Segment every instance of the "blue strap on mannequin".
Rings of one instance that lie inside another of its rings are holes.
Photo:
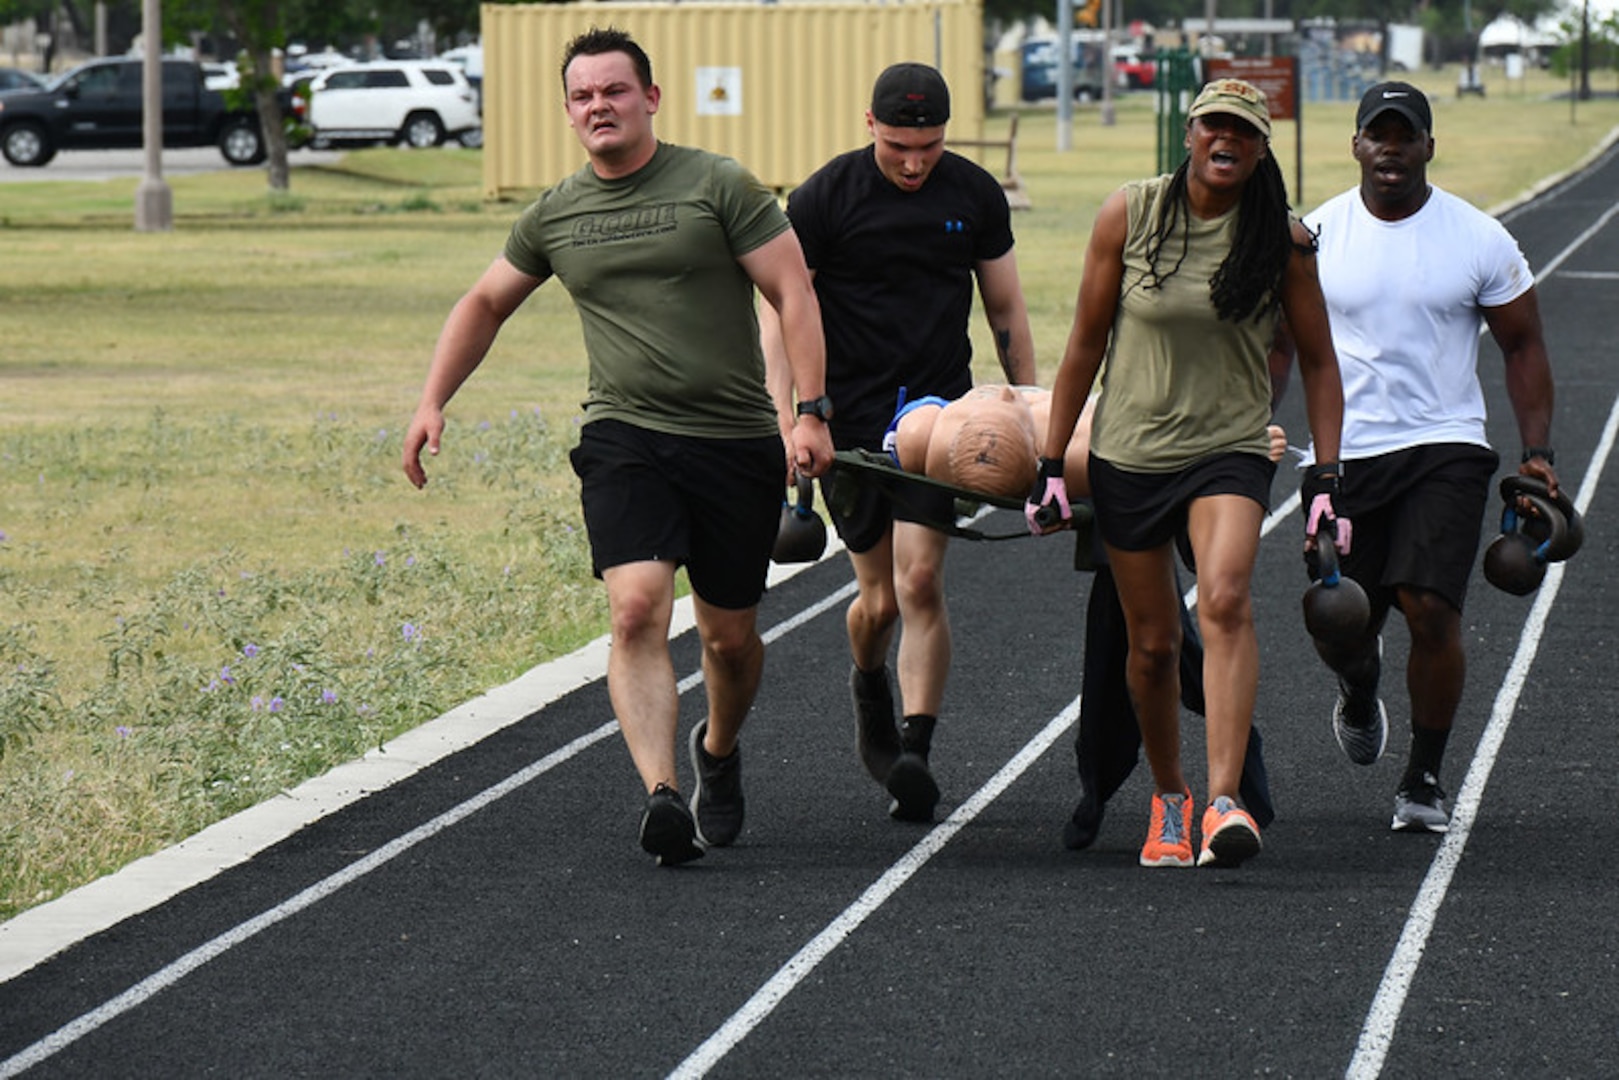
[[[902,418],[912,411],[925,406],[947,406],[950,400],[936,395],[928,395],[907,403],[906,396],[907,391],[905,387],[900,387],[896,411],[883,437],[882,446],[896,465],[900,464],[897,446],[897,429]]]

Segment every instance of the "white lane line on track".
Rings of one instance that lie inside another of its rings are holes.
[[[50,1057],[114,1019],[135,1008],[205,964],[379,868],[421,843],[513,792],[618,732],[617,720],[602,725],[553,752],[288,899],[190,951],[127,990],[0,1063],[0,1080],[13,1077]],[[857,590],[853,582],[760,634],[767,643],[816,617]],[[679,681],[678,689],[681,694],[703,682],[700,670]]]
[[[995,800],[1077,720],[1082,694],[1054,718],[987,782],[941,824],[936,826],[757,990],[724,1024],[668,1075],[671,1080],[694,1080],[704,1076],[764,1020],[810,973],[959,832]],[[1302,504],[1296,490],[1265,517],[1261,527],[1262,540]],[[1182,597],[1187,608],[1195,607],[1197,591],[1195,583]],[[852,582],[844,591],[851,594],[855,587]]]
[[[0,983],[8,981],[78,942],[152,908],[248,859],[313,823],[397,783],[535,713],[574,690],[605,678],[609,641],[605,635],[567,655],[538,665],[524,674],[398,736],[368,753],[214,824],[173,845],[0,923]],[[691,599],[677,600],[669,629],[673,639],[696,625]],[[809,564],[772,565],[767,583],[773,587],[807,569]],[[828,537],[827,559],[844,550],[836,535]]]
[[[1076,721],[1080,701],[1078,697],[1053,719],[983,786],[909,850],[771,977],[750,999],[668,1076],[685,1080],[703,1076],[751,1032],[826,958],[913,876],[961,830],[993,802]]]
[[[1549,261],[1536,277],[1537,283],[1544,280],[1556,271],[1559,266],[1593,236],[1604,228],[1619,212],[1619,202],[1617,202],[1597,218],[1593,224],[1583,231],[1561,251]]]
[[[1365,1020],[1355,1053],[1344,1075],[1350,1080],[1372,1080],[1381,1074],[1404,1004],[1449,885],[1463,855],[1489,779],[1514,714],[1527,674],[1538,652],[1543,630],[1562,583],[1566,563],[1550,564],[1520,638],[1518,649],[1496,698],[1490,719],[1456,799],[1449,830],[1441,843],[1418,894]],[[1581,516],[1586,514],[1619,430],[1619,401],[1617,397],[1600,441],[1574,503]]]

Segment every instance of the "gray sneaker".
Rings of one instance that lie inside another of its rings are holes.
[[[707,725],[706,719],[693,728],[690,735],[690,752],[695,778],[690,808],[695,820],[698,837],[707,846],[727,846],[735,841],[743,827],[745,803],[741,781],[740,746],[725,758],[714,758],[702,747]]]
[[[1395,831],[1413,831],[1443,833],[1448,831],[1449,815],[1446,805],[1446,795],[1433,774],[1424,772],[1419,782],[1402,786],[1396,793],[1391,829]]]
[[[1388,729],[1386,710],[1380,698],[1373,692],[1357,692],[1340,680],[1338,697],[1333,710],[1332,726],[1338,745],[1348,759],[1357,765],[1371,765],[1378,761],[1386,748]]]

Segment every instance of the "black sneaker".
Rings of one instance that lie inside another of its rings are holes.
[[[695,790],[690,802],[690,809],[695,818],[698,836],[707,846],[726,846],[734,842],[743,827],[745,801],[742,789],[740,751],[739,745],[725,758],[714,758],[702,747],[707,725],[706,718],[692,729],[690,737],[690,753],[695,776]]]
[[[705,851],[696,841],[696,831],[693,817],[678,792],[666,784],[659,784],[647,798],[640,825],[640,843],[644,850],[655,856],[658,866],[674,866],[700,858]]]
[[[1063,830],[1063,842],[1066,849],[1073,850],[1083,850],[1092,845],[1098,836],[1103,816],[1103,806],[1090,791],[1085,790],[1075,808],[1069,821],[1065,823]]]
[[[850,683],[857,723],[857,749],[864,768],[878,783],[886,783],[891,769],[903,751],[894,715],[895,710],[886,668],[881,668],[875,673],[862,673],[858,667],[851,665]]]
[[[907,717],[901,737],[902,751],[889,771],[885,787],[893,799],[889,812],[891,817],[901,821],[927,823],[932,821],[940,792],[929,768],[928,759],[934,722],[932,718]]]
[[[1449,815],[1446,805],[1447,796],[1432,773],[1424,772],[1418,782],[1403,784],[1396,794],[1391,829],[1395,831],[1417,831],[1443,833],[1448,831]]]
[[[932,821],[940,793],[938,786],[931,774],[926,756],[911,751],[900,755],[889,772],[886,787],[893,799],[889,811],[891,817],[901,821],[926,823]]]

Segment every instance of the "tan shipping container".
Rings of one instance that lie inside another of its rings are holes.
[[[949,135],[962,141],[983,138],[984,35],[979,0],[921,0],[879,4],[788,2],[767,4],[669,3],[484,4],[480,7],[485,62],[483,180],[486,198],[510,198],[536,193],[580,167],[586,158],[566,120],[559,64],[567,41],[592,27],[616,27],[632,34],[650,56],[662,97],[654,128],[661,140],[704,148],[737,158],[768,186],[785,190],[797,185],[830,157],[868,142],[863,118],[875,76],[892,62],[921,61],[941,68],[953,94]]]

